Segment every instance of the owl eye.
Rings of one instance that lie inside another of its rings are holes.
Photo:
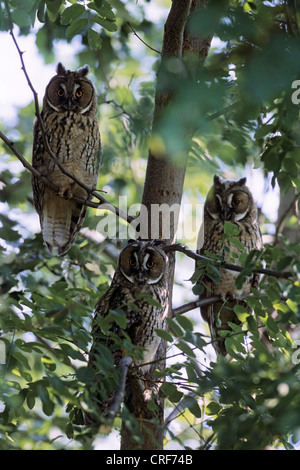
[[[232,205],[233,207],[237,207],[241,201],[240,199],[233,199],[232,201]]]
[[[63,97],[65,93],[63,89],[61,88],[60,87],[57,91],[57,95],[60,97]]]
[[[146,267],[150,269],[154,267],[155,264],[154,261],[150,260],[148,260],[146,264]]]
[[[131,257],[129,261],[129,265],[132,267],[135,267],[136,265],[136,259],[133,257]]]
[[[80,89],[78,89],[75,94],[75,95],[77,98],[81,98],[83,95],[83,91]]]

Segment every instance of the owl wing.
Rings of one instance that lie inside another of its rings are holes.
[[[199,276],[199,277],[196,284],[201,285],[203,289],[204,288],[203,292],[199,295],[199,299],[205,299],[210,297],[213,296],[213,284],[211,279],[204,273]],[[205,239],[202,245],[201,249],[197,249],[197,253],[203,256],[206,256],[205,252],[210,251],[211,247],[210,244],[207,239]],[[202,306],[201,309],[201,315],[204,320],[205,321],[209,323],[210,322],[209,317],[210,319],[210,306]],[[196,261],[195,267],[197,270],[197,263]]]
[[[101,374],[97,374],[97,356],[101,362],[101,344],[112,351],[114,361],[114,365],[118,364],[123,355],[123,351],[115,346],[114,342],[111,338],[107,338],[101,331],[100,323],[102,318],[106,317],[110,310],[125,308],[127,320],[129,315],[130,321],[130,325],[126,327],[126,331],[134,342],[134,330],[140,323],[140,316],[132,310],[127,308],[124,302],[128,290],[117,284],[117,281],[113,280],[110,288],[98,301],[95,308],[95,313],[92,326],[92,336],[93,340],[89,355],[88,363],[88,367],[95,371],[95,390],[91,391],[92,399],[96,405],[97,413],[97,419],[89,413],[85,413],[84,419],[86,424],[89,425],[96,422],[101,423],[113,399],[115,394],[115,390],[111,388],[107,392],[107,384],[103,384],[106,378]],[[113,323],[110,330],[114,334],[123,337],[120,327],[115,323]],[[113,385],[117,386],[111,377],[109,387]],[[119,373],[115,369],[114,373]]]
[[[89,362],[90,366],[94,362],[96,349],[99,342],[104,340],[106,345],[109,349],[114,346],[112,340],[103,339],[103,334],[101,334],[101,328],[100,326],[101,318],[105,318],[108,314],[110,310],[123,309],[126,315],[127,323],[125,330],[134,344],[135,343],[137,327],[141,324],[141,314],[138,312],[128,307],[127,302],[134,302],[134,299],[129,290],[119,285],[113,280],[112,284],[108,291],[100,298],[96,305],[92,328],[92,334],[93,342],[89,357]],[[121,338],[123,335],[120,327],[114,322],[113,322],[110,329],[111,332],[117,335]],[[122,356],[122,351],[118,350],[114,350],[113,354],[114,356],[115,364],[117,364]]]
[[[221,294],[222,299],[212,304],[205,307],[201,307],[201,313],[204,320],[208,322],[213,342],[214,349],[218,355],[227,355],[225,344],[225,340],[220,337],[219,330],[231,330],[227,322],[238,324],[239,326],[240,322],[233,309],[235,305],[242,305],[248,309],[246,302],[239,298],[235,291],[235,282],[234,278],[230,281],[231,273],[225,269],[221,269],[221,283],[216,288],[220,295],[220,287],[224,286],[224,300]],[[242,234],[241,242],[245,248],[246,253],[256,249],[261,250],[263,246],[261,233],[258,224],[254,224],[251,231],[251,235],[246,238]],[[200,298],[206,298],[214,295],[215,284],[204,275],[197,281],[203,283],[206,287]],[[251,278],[244,282],[242,295],[247,295],[250,291],[250,287],[257,287],[259,282],[259,274],[254,273]],[[204,245],[201,252],[208,250]],[[233,282],[231,295],[230,283]]]
[[[45,149],[42,136],[39,125],[37,119],[34,124],[33,139],[32,167],[39,171],[42,175],[45,170],[46,166],[45,155]],[[38,177],[32,175],[32,184],[34,205],[37,212],[40,217],[43,210],[45,186]]]

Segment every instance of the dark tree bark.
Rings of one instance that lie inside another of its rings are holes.
[[[182,138],[184,142],[184,154],[180,162],[176,161],[165,149],[156,144],[157,138],[160,134],[162,120],[167,119],[177,98],[180,87],[189,87],[195,82],[194,67],[189,71],[190,57],[194,58],[192,63],[202,64],[207,55],[210,44],[210,38],[202,38],[196,34],[189,31],[188,26],[192,15],[204,6],[204,0],[173,0],[172,5],[165,26],[161,62],[157,77],[157,82],[155,106],[152,131],[152,143],[150,147],[140,217],[140,238],[145,239],[158,238],[164,240],[169,244],[175,242],[178,218],[182,194],[187,161],[193,129],[186,128],[182,129]],[[123,422],[122,430],[121,449],[127,450],[132,449],[163,449],[163,431],[164,399],[160,393],[160,383],[152,374],[157,367],[161,370],[165,367],[165,358],[166,348],[162,341],[156,355],[157,362],[152,366],[146,380],[141,381],[129,373],[127,385],[127,395],[125,399],[125,405],[136,416],[144,443],[136,445],[131,434]],[[172,296],[175,261],[175,253],[169,253],[169,317],[172,311]],[[155,205],[173,208],[171,220],[163,217],[154,218],[151,210]],[[147,406],[150,400],[155,402],[157,411],[151,411]]]

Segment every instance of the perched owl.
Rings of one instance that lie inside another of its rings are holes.
[[[223,180],[216,175],[214,179],[214,183],[207,196],[204,207],[203,235],[203,245],[197,252],[205,256],[205,251],[221,255],[225,261],[231,261],[232,253],[240,254],[242,250],[229,240],[223,240],[224,226],[226,220],[236,225],[240,232],[235,236],[243,246],[246,254],[255,249],[262,250],[262,238],[257,219],[257,210],[251,193],[246,184],[246,177],[237,181]],[[239,273],[225,269],[220,269],[220,284],[215,283],[205,275],[197,281],[205,286],[205,291],[199,298],[204,298],[216,295],[221,297],[221,301],[200,309],[203,319],[209,323],[214,347],[218,354],[226,355],[225,342],[218,338],[218,331],[230,328],[226,322],[239,323],[233,309],[235,305],[242,302],[241,298],[250,293],[250,289],[258,284],[258,275],[254,275],[245,282],[241,290],[237,291],[235,282]]]
[[[95,370],[97,366],[97,361],[102,361],[101,352],[104,344],[110,349],[113,354],[115,366],[118,364],[124,352],[116,347],[113,340],[109,336],[105,340],[100,322],[108,315],[110,311],[122,309],[126,317],[125,335],[128,335],[133,345],[143,348],[143,357],[138,362],[140,372],[144,374],[149,371],[150,366],[149,362],[153,361],[161,340],[154,330],[163,328],[168,307],[167,293],[168,277],[168,262],[166,254],[161,248],[162,242],[158,240],[146,241],[129,240],[128,244],[120,253],[117,267],[109,289],[96,304],[92,330],[93,342],[89,356],[89,366]],[[125,338],[119,326],[114,322],[111,326],[111,332],[122,338]],[[101,380],[101,373],[98,379]]]
[[[92,189],[96,188],[100,158],[101,143],[97,115],[97,98],[93,83],[86,77],[90,68],[85,66],[73,72],[65,69],[60,62],[57,67],[57,74],[51,79],[46,88],[41,115],[44,124],[46,136],[52,151],[66,170],[75,176]],[[85,190],[71,179],[63,174],[45,149],[42,133],[37,119],[34,126],[34,132],[32,166],[51,182],[59,188],[58,196],[33,175],[32,182],[35,207],[39,215],[44,242],[50,251],[56,250],[57,255],[61,255],[67,252],[78,234],[85,217],[87,206],[71,199],[73,196],[87,200],[92,199]]]

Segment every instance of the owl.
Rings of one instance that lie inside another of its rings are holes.
[[[214,179],[214,183],[208,193],[204,207],[203,231],[201,235],[203,239],[202,246],[197,252],[203,255],[207,252],[221,255],[225,261],[232,262],[232,253],[241,254],[241,249],[229,239],[224,238],[224,227],[226,220],[236,225],[240,232],[236,236],[243,247],[243,251],[247,253],[255,249],[262,250],[262,238],[257,219],[257,209],[250,190],[246,185],[246,177],[237,181],[225,180],[216,175]],[[205,287],[205,292],[200,297],[220,296],[220,301],[200,309],[203,319],[209,323],[213,344],[217,354],[226,355],[225,340],[222,340],[218,334],[219,330],[227,330],[231,328],[226,322],[239,323],[238,319],[233,310],[234,305],[243,304],[242,297],[250,293],[251,287],[258,286],[258,275],[254,275],[243,284],[242,289],[238,291],[235,282],[239,273],[225,269],[220,269],[220,282],[216,283],[204,275],[197,281]]]
[[[115,365],[117,365],[125,351],[116,346],[117,342],[112,338],[117,337],[125,339],[127,334],[133,345],[142,349],[142,358],[134,361],[143,376],[148,372],[157,352],[161,339],[156,333],[155,329],[163,329],[168,309],[168,298],[167,294],[168,280],[168,259],[162,248],[162,242],[158,240],[146,241],[130,240],[119,256],[118,264],[109,289],[96,304],[92,330],[93,341],[89,356],[89,367],[97,371],[97,361],[103,361],[102,353],[104,344],[110,349],[113,355]],[[115,322],[111,325],[110,332],[113,336],[104,337],[102,323],[111,311],[119,310],[123,310],[126,320],[126,325],[122,332],[120,326]]]
[[[41,116],[45,129],[45,133],[52,151],[64,168],[94,190],[97,183],[100,160],[101,143],[97,115],[97,98],[95,89],[91,81],[87,77],[89,70],[87,65],[75,71],[66,70],[60,62],[56,69],[57,74],[52,78],[46,87]],[[33,152],[32,165],[37,170],[59,189],[57,194],[42,183],[38,177],[33,176],[32,181],[34,205],[39,215],[44,243],[51,252],[62,255],[68,251],[76,237],[83,223],[87,208],[85,204],[74,201],[72,197],[90,200],[90,195],[70,178],[62,173],[45,148],[42,132],[37,119],[34,126]]]

